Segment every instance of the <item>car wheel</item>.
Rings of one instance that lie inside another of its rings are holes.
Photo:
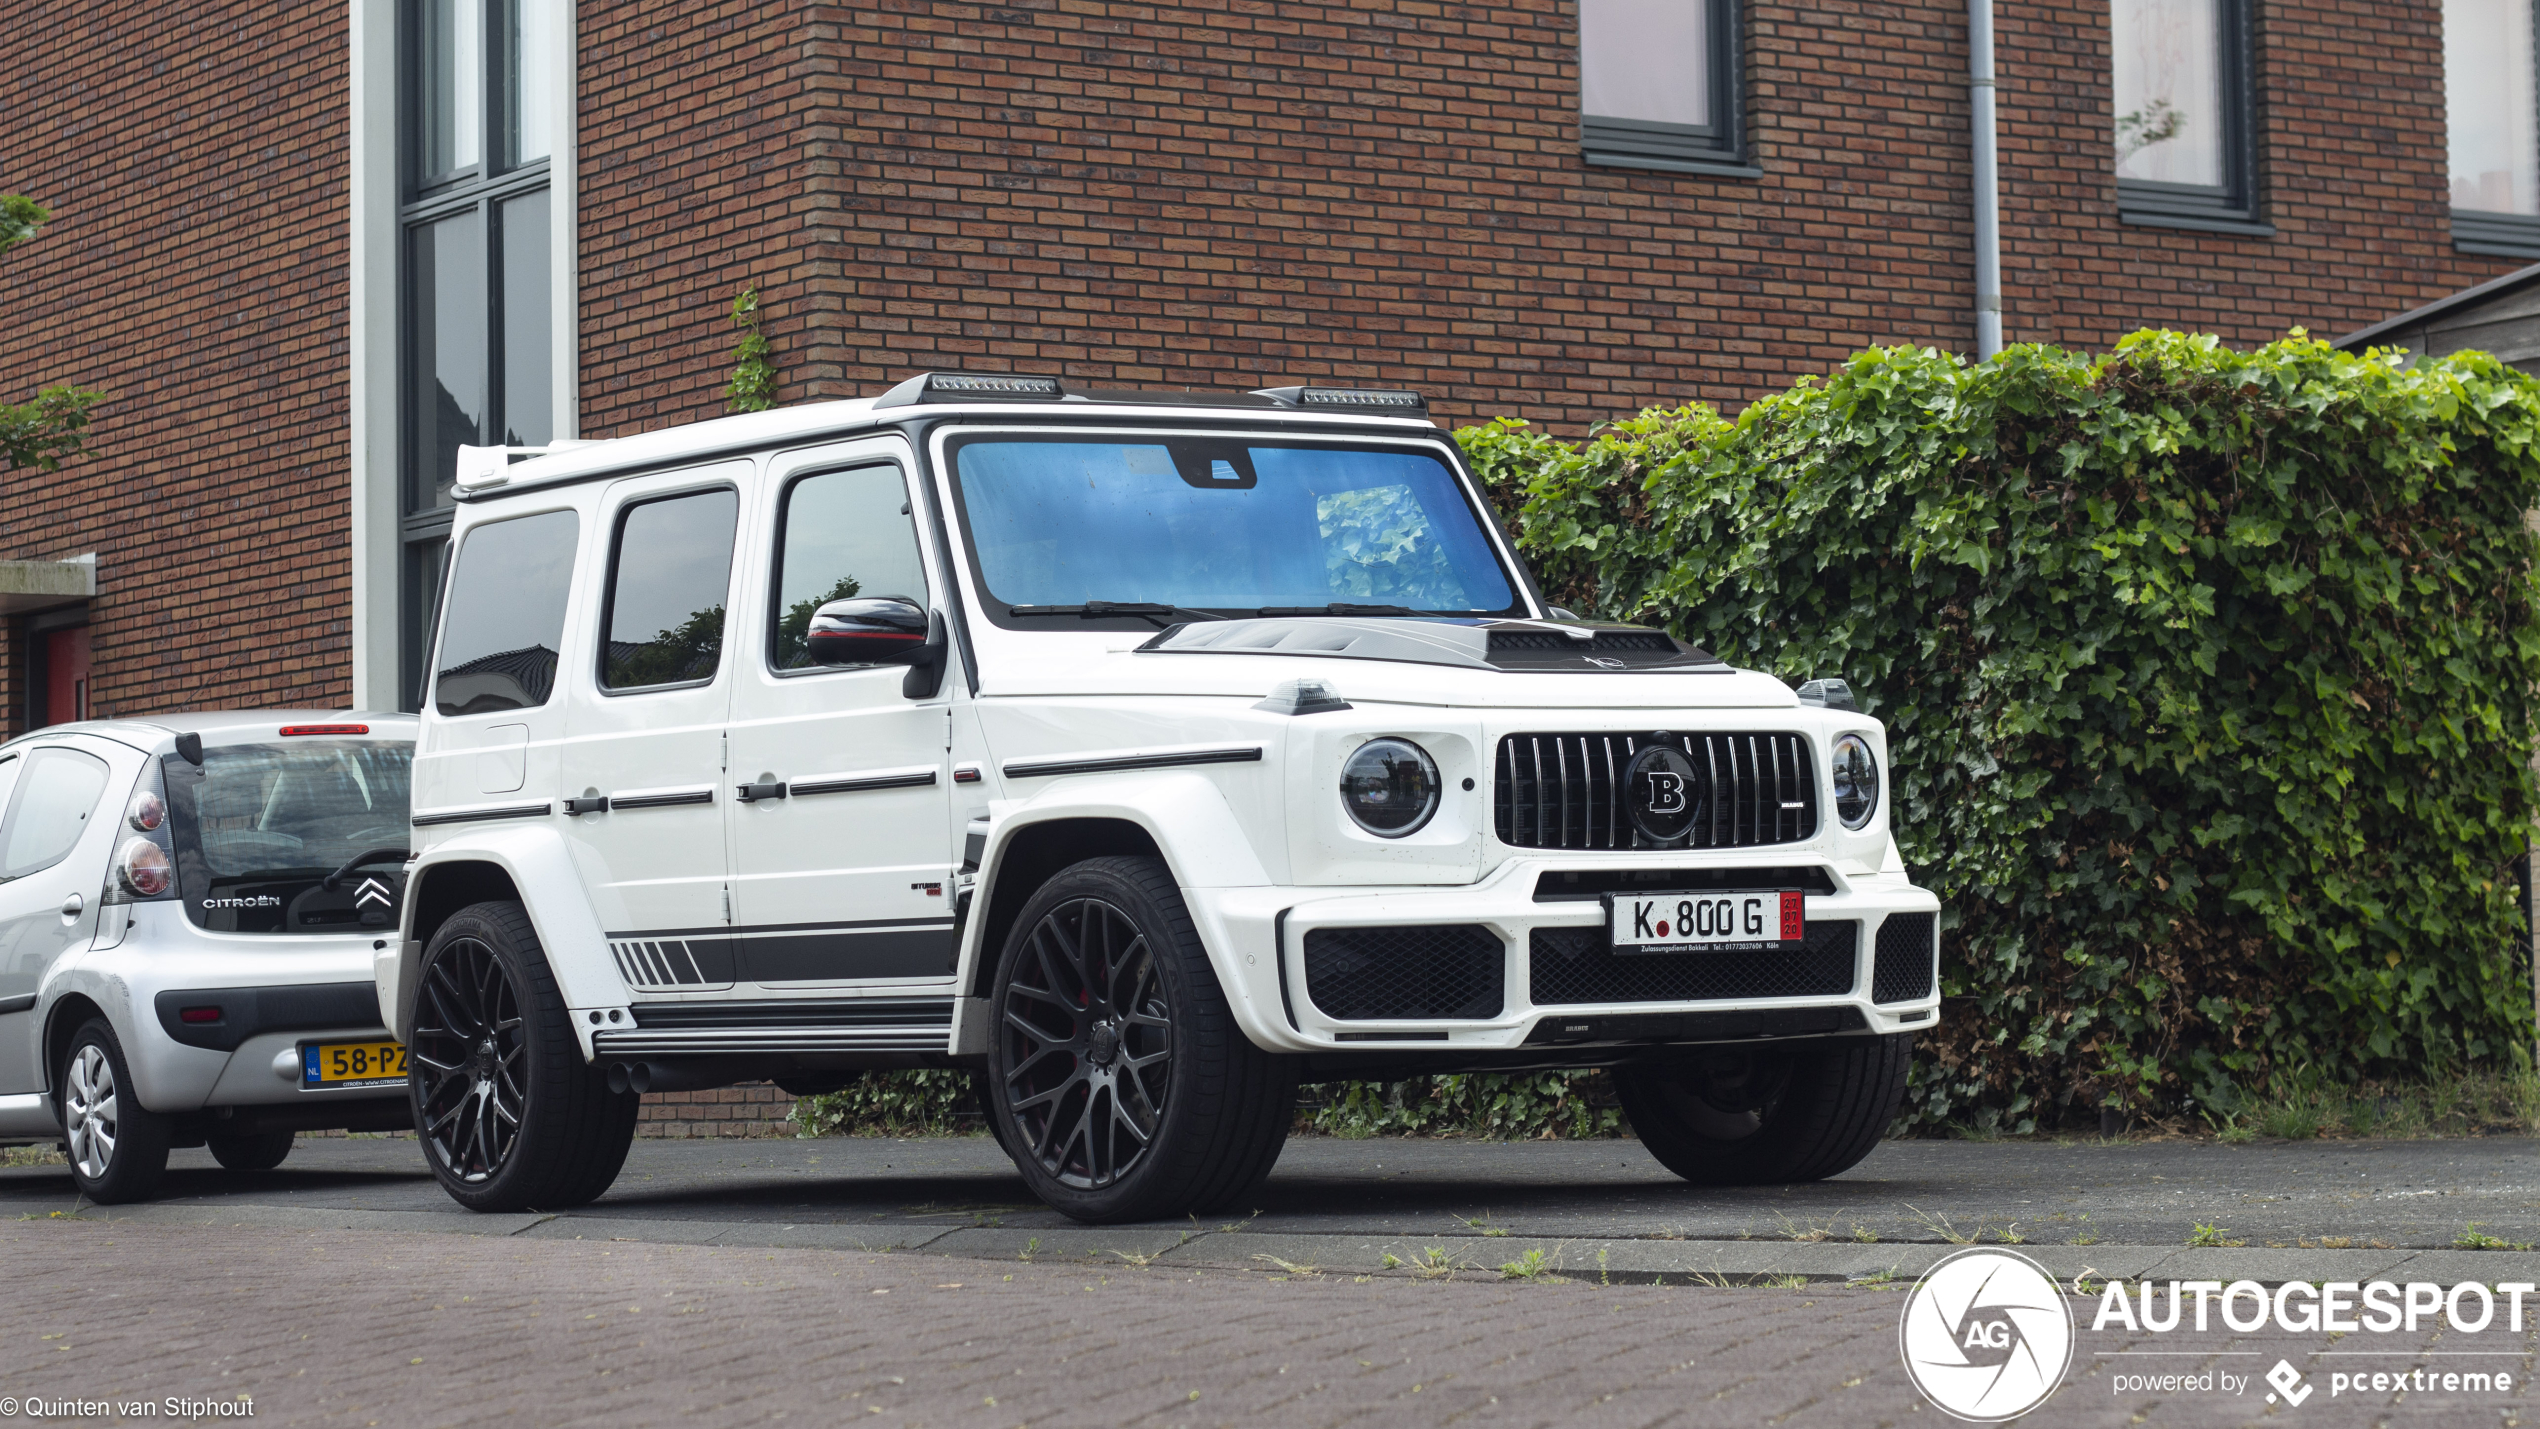
[[[101,1018],[86,1022],[74,1036],[56,1078],[57,1111],[66,1134],[66,1152],[76,1187],[90,1200],[101,1205],[137,1201],[151,1197],[163,1178],[174,1129],[172,1118],[144,1109],[135,1094],[122,1049],[110,1025]]]
[[[217,1162],[226,1169],[234,1171],[265,1171],[279,1166],[288,1156],[293,1148],[296,1134],[288,1129],[230,1135],[206,1135],[206,1145]]]
[[[1168,1217],[1238,1202],[1268,1176],[1294,1116],[1295,1061],[1257,1050],[1237,1027],[1172,875],[1156,858],[1108,857],[1073,864],[1040,888],[1021,910],[1001,956],[991,1001],[996,1017],[985,1099],[998,1136],[1035,1194],[1077,1221],[1111,1223]]]
[[[1850,1037],[1778,1047],[1709,1049],[1678,1060],[1618,1067],[1613,1074],[1618,1099],[1637,1136],[1661,1164],[1690,1182],[1713,1185],[1792,1183],[1825,1179],[1852,1167],[1874,1150],[1902,1101],[1913,1033],[1874,1037]]]
[[[611,1093],[598,1069],[585,1061],[540,943],[522,905],[505,900],[471,905],[442,924],[425,950],[410,1042],[409,1094],[429,1164],[446,1192],[465,1207],[488,1212],[561,1209],[588,1203],[606,1190],[621,1169],[632,1139],[640,1100],[635,1092]]]

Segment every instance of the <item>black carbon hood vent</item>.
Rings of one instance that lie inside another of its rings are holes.
[[[1665,671],[1727,671],[1730,667],[1710,654],[1654,629],[1592,622],[1477,619],[1442,617],[1263,617],[1171,626],[1138,648],[1140,653],[1281,655],[1392,661],[1518,672],[1602,673]]]

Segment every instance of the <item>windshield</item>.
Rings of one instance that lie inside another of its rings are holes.
[[[977,570],[999,624],[1032,629],[1070,618],[1139,614],[1159,624],[1206,615],[1439,613],[1468,616],[1526,614],[1473,506],[1449,467],[1426,450],[1215,439],[997,435],[957,438],[949,445],[956,486]],[[1134,612],[1105,611],[1104,603],[1148,607]]]
[[[199,768],[174,755],[163,760],[181,898],[196,924],[221,932],[347,932],[393,924],[409,833],[411,744],[297,739],[286,745],[241,745],[207,748]],[[358,856],[389,850],[330,890],[321,886],[326,876]]]

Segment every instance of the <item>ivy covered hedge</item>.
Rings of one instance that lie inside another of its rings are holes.
[[[1977,1121],[2013,1131],[2073,1110],[2208,1108],[2297,1068],[2404,1075],[2526,1056],[2533,1010],[2515,865],[2531,830],[2540,636],[2528,511],[2540,506],[2540,381],[2473,353],[2404,369],[2298,336],[2246,354],[2176,332],[2143,332],[2101,358],[2029,345],[1977,366],[1925,349],[1878,349],[1724,420],[1701,408],[1649,412],[1573,446],[1506,420],[1457,433],[1559,604],[1657,623],[1731,660],[1792,679],[1839,674],[1891,732],[1893,822],[1904,859],[1944,900],[1943,1023],[1925,1038],[1911,1113],[1926,1124]]]

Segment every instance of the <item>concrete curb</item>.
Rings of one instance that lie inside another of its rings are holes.
[[[1541,1237],[1524,1235],[1379,1236],[1183,1229],[1169,1226],[1008,1228],[889,1223],[847,1224],[620,1217],[593,1213],[481,1215],[460,1211],[401,1211],[180,1203],[88,1208],[62,1218],[101,1223],[313,1231],[376,1231],[937,1255],[954,1258],[1316,1274],[1499,1278],[1508,1264],[1571,1280],[1759,1285],[1796,1278],[1813,1283],[1907,1284],[1960,1246],[1946,1243]],[[2366,1251],[2101,1245],[2011,1246],[2059,1278],[2248,1281],[2264,1284],[2373,1280],[2490,1283],[2540,1280],[2540,1252],[2403,1249]]]

